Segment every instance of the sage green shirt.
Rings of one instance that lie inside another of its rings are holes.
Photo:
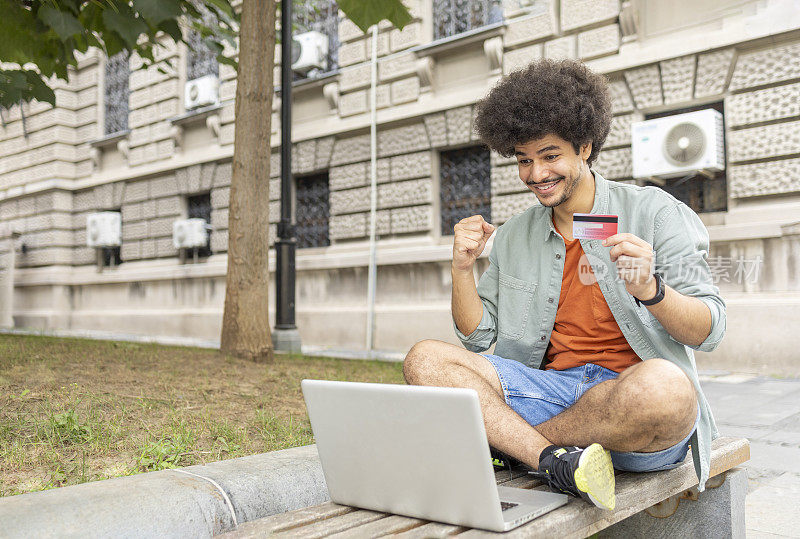
[[[618,231],[631,233],[651,244],[655,250],[656,268],[668,285],[680,293],[697,298],[708,306],[712,321],[710,335],[698,346],[684,345],[673,338],[645,306],[637,306],[632,295],[628,293],[622,280],[617,278],[616,265],[609,258],[610,247],[603,247],[600,240],[579,240],[594,272],[603,295],[621,330],[634,352],[642,359],[664,358],[678,365],[693,382],[698,396],[701,416],[697,431],[691,439],[693,460],[702,491],[708,477],[711,441],[718,434],[710,409],[699,384],[693,350],[712,351],[719,345],[726,328],[725,305],[713,280],[707,261],[709,246],[708,233],[698,216],[688,207],[661,189],[609,182],[593,171],[596,183],[592,214],[614,214],[619,216]],[[498,228],[489,258],[489,267],[481,277],[477,289],[483,305],[482,318],[477,328],[468,336],[454,328],[465,347],[473,352],[483,352],[496,342],[495,354],[535,368],[541,368],[553,328],[560,295],[565,256],[565,243],[552,224],[552,209],[537,203]]]

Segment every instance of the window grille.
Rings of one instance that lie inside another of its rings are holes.
[[[317,31],[328,36],[327,72],[333,71],[338,68],[338,50],[339,46],[338,29],[339,16],[337,2],[330,0],[314,0],[293,5],[293,17],[294,25],[293,34],[298,34],[310,31]],[[294,73],[295,80],[306,78],[303,74]],[[313,72],[309,72],[309,76],[313,76]]]
[[[190,29],[187,36],[187,80],[193,80],[208,75],[219,76],[219,65],[215,53],[203,42],[202,37],[196,30]],[[201,5],[197,6],[203,16],[203,24],[210,27],[217,25],[218,21],[215,15],[209,10]]]
[[[211,211],[212,209],[210,193],[205,193],[187,197],[187,202],[188,218],[200,218],[205,220],[208,225],[211,221]],[[210,233],[206,246],[197,249],[197,255],[200,257],[207,257],[212,254],[210,246]]]
[[[503,12],[500,0],[433,0],[434,40],[452,36],[487,25],[503,21]]]
[[[328,173],[298,178],[296,184],[296,208],[295,213],[297,248],[330,246],[329,231],[329,217],[330,213],[329,194],[329,182]]]
[[[129,100],[129,60],[127,51],[123,51],[107,59],[105,70],[105,134],[111,134],[127,130],[128,126]]]
[[[454,226],[462,219],[477,214],[482,215],[487,222],[491,222],[491,191],[490,168],[490,154],[488,149],[484,147],[474,147],[464,149],[445,151],[440,153],[440,187],[441,235],[454,235]]]

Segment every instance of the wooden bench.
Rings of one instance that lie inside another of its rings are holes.
[[[690,457],[679,467],[668,471],[649,473],[620,473],[616,479],[616,511],[604,511],[571,497],[569,503],[506,534],[513,537],[584,537],[600,532],[600,537],[745,537],[744,500],[747,489],[746,471],[734,467],[750,459],[748,440],[726,437],[715,440],[712,446],[711,472],[706,491],[699,493],[696,488],[697,480]],[[229,538],[265,537],[271,535],[282,535],[296,537],[374,537],[394,533],[405,537],[441,537],[458,534],[460,538],[496,535],[490,532],[349,507],[328,502],[323,504],[244,523],[235,530],[223,535]],[[507,470],[496,473],[498,484],[524,488],[548,489],[525,475],[511,479]]]

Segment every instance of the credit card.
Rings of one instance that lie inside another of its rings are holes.
[[[575,213],[573,216],[573,238],[584,239],[602,240],[617,233],[618,229],[618,215],[603,215]]]

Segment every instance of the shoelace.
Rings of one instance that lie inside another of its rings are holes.
[[[574,473],[570,462],[555,455],[554,454],[552,464],[546,472],[540,472],[544,481],[551,487],[563,492],[567,492],[574,495],[579,496],[580,494],[574,484]]]

